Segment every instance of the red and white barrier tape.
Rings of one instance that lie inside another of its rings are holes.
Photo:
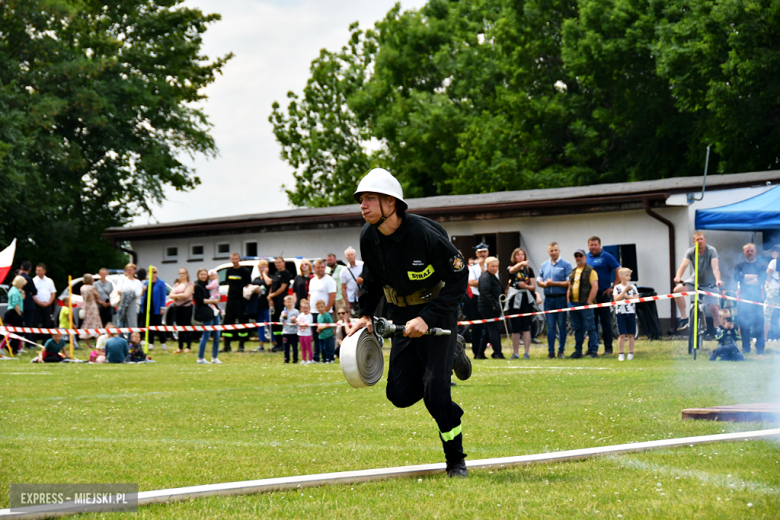
[[[19,340],[26,343],[31,344],[39,348],[44,348],[44,346],[37,343],[21,336],[19,336],[8,331],[2,330],[4,328],[0,327],[0,335],[7,336],[8,339],[14,339]],[[5,348],[5,345],[2,347]]]
[[[756,302],[726,295],[699,290],[698,293],[719,298],[745,303],[761,306],[767,308],[771,308],[776,309],[780,308],[780,307],[771,305],[761,302]]]
[[[12,332],[17,332],[33,334],[50,334],[56,332],[63,335],[70,334],[87,335],[102,334],[108,331],[114,334],[123,334],[135,332],[143,333],[147,331],[147,327],[123,327],[107,329],[103,328],[93,329],[36,328],[8,326],[0,326],[0,334],[4,334]],[[279,326],[290,325],[279,322],[257,322],[255,323],[200,326],[169,326],[165,325],[148,327],[148,331],[161,331],[165,332],[184,331],[194,332],[207,331],[230,331],[252,329],[258,328],[270,325],[277,325]],[[344,325],[340,323],[326,323],[324,324],[311,324],[310,327],[315,327],[319,326],[328,327],[338,327]]]
[[[513,318],[609,307],[637,303],[649,302],[696,295],[697,291],[684,292],[646,297],[640,297],[613,302],[600,303],[545,311],[508,315],[496,318],[473,320],[459,321],[458,325],[482,324]],[[49,334],[56,332],[63,334],[77,334],[81,335],[94,334],[102,334],[109,330],[112,334],[139,332],[145,332],[148,328],[142,327],[126,327],[107,329],[52,329],[6,326],[0,328],[0,335],[9,332],[17,332],[37,334]],[[231,331],[251,329],[272,325],[283,326],[282,322],[255,322],[257,323],[202,326],[169,326],[165,325],[148,327],[149,331],[162,331],[166,332],[183,331],[195,332],[206,331]],[[776,306],[699,290],[699,294],[712,296],[720,298],[772,308],[780,308]],[[343,326],[337,322],[327,324],[311,324],[312,327],[319,326],[334,327]]]
[[[574,311],[579,310],[609,307],[634,303],[648,302],[695,295],[695,291],[687,292],[647,297],[640,297],[613,302],[599,303],[595,304],[544,311],[507,315],[504,317],[465,321],[458,322],[459,325],[478,324],[500,321],[512,318]]]
[[[570,307],[546,311],[508,315],[504,317],[457,322],[460,325],[479,324],[499,321],[512,318],[573,311],[589,309],[609,307],[634,303],[638,303],[670,299],[695,295],[697,291],[684,292],[648,297],[641,297],[623,300],[615,302],[608,302],[582,306]],[[780,309],[780,307],[758,302],[751,301],[709,292],[698,290],[699,294],[712,296],[772,308]]]

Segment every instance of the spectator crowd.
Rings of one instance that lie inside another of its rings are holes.
[[[564,358],[569,322],[575,345],[569,358],[599,357],[599,345],[603,344],[601,355],[612,355],[614,340],[612,306],[557,312],[568,308],[629,300],[640,295],[632,280],[632,270],[622,266],[614,256],[603,250],[600,237],[592,236],[587,241],[587,249],[576,249],[573,254],[574,265],[561,257],[560,246],[555,242],[548,243],[548,258],[535,274],[524,249],[518,248],[511,253],[506,268],[509,280],[505,288],[499,281],[500,259],[490,255],[488,244],[480,243],[475,248],[475,257],[469,259],[469,284],[463,313],[468,320],[490,319],[506,315],[522,314],[541,310],[554,311],[544,315],[547,329],[548,358]],[[720,348],[724,341],[740,338],[743,354],[750,353],[753,343],[757,354],[763,353],[777,309],[741,302],[732,311],[730,303],[715,296],[704,295],[701,299],[712,321],[714,331],[706,339],[718,339]],[[734,267],[734,279],[739,299],[780,306],[780,278],[776,267],[780,244],[770,250],[771,258],[758,258],[756,244],[748,243],[743,246],[744,259]],[[703,232],[693,234],[693,247],[687,250],[674,278],[676,294],[694,290],[694,265],[698,257],[698,289],[712,293],[720,293],[723,286],[717,249],[707,243]],[[627,302],[614,307],[620,361],[633,359],[637,322],[636,303]],[[491,358],[503,359],[500,338],[502,323],[495,321],[490,323],[469,325],[468,330],[475,359],[485,359],[488,346],[492,351]],[[528,360],[534,320],[529,316],[506,319],[506,331],[512,338],[512,359],[520,359],[519,346],[522,338],[524,350],[523,358]],[[685,298],[675,298],[681,318],[675,330],[681,333],[690,327]],[[733,322],[737,324],[735,332],[724,332]],[[724,323],[722,306],[727,308],[728,321]]]
[[[356,313],[363,265],[353,247],[348,247],[341,262],[334,253],[322,259],[300,261],[296,272],[289,272],[284,257],[275,258],[272,272],[268,260],[258,260],[254,279],[252,266],[242,265],[239,254],[233,253],[223,279],[228,291],[225,299],[221,293],[217,270],[198,269],[194,281],[183,266],[169,290],[153,266],[149,272],[127,263],[122,274],[110,280],[107,268],[101,268],[96,275],[84,274],[79,292],[82,300],[77,309],[80,329],[97,329],[109,326],[132,327],[162,324],[167,311],[167,322],[182,325],[246,324],[252,322],[273,322],[282,324],[224,331],[177,332],[175,354],[191,353],[193,343],[198,342],[198,364],[219,363],[219,352],[246,351],[246,344],[256,330],[259,344],[252,352],[283,352],[285,363],[332,363]],[[469,260],[469,281],[462,308],[464,320],[479,320],[540,311],[556,311],[598,303],[621,302],[640,295],[632,280],[632,271],[603,249],[599,236],[587,239],[587,249],[577,249],[572,253],[573,264],[561,257],[561,248],[555,241],[548,244],[546,260],[535,273],[524,248],[513,250],[505,267],[509,283],[500,282],[501,263],[484,242],[475,247],[475,256]],[[548,358],[564,358],[568,335],[573,335],[574,346],[569,358],[595,357],[613,354],[613,343],[617,340],[620,361],[633,359],[637,320],[635,302],[615,306],[546,313]],[[23,260],[8,293],[8,308],[3,320],[6,325],[48,328],[72,328],[68,297],[58,301],[56,289],[43,264],[36,264],[33,277],[31,262]],[[711,318],[719,350],[721,359],[736,359],[752,351],[763,354],[775,309],[741,302],[733,308],[714,296],[702,296],[702,302]],[[520,359],[520,343],[526,360],[536,332],[532,315],[464,326],[461,330],[471,343],[474,359],[486,359],[488,350],[493,359],[505,359],[501,343],[502,330],[511,338],[512,359]],[[773,246],[770,258],[759,257],[754,243],[743,246],[744,259],[733,270],[739,298],[780,307],[780,280],[776,263],[780,245]],[[148,346],[141,339],[141,335],[81,334],[93,362],[152,361],[148,354],[158,343],[161,350],[167,350],[168,332],[150,331]],[[706,242],[705,234],[697,232],[674,277],[675,293],[693,290],[694,265],[698,257],[699,289],[716,294],[723,286],[717,250]],[[68,360],[65,347],[71,338],[53,335],[19,334],[44,345],[38,360],[45,362]],[[689,328],[686,299],[676,298],[680,316],[678,332]],[[24,354],[22,340],[3,338],[0,347]],[[741,356],[737,356],[729,344],[741,342]],[[210,361],[204,355],[210,339],[212,343]],[[613,311],[617,327],[617,339],[613,333]]]

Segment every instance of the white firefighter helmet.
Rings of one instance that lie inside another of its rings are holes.
[[[389,172],[382,168],[374,168],[363,177],[358,186],[354,194],[355,200],[360,204],[360,194],[369,192],[387,195],[394,197],[398,201],[397,206],[405,210],[408,206],[404,200],[403,195],[403,190],[399,181]]]

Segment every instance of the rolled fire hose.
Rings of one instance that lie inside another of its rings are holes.
[[[343,374],[350,385],[356,388],[361,388],[375,385],[382,378],[384,367],[384,358],[381,344],[374,334],[369,333],[365,327],[343,340],[340,349],[340,362]]]

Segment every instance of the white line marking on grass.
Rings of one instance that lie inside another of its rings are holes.
[[[550,366],[546,367],[542,366],[491,366],[490,368],[519,369],[523,370],[532,369],[538,369],[561,370],[613,370],[609,367],[562,367]]]
[[[444,473],[445,463],[431,464],[307,475],[205,485],[140,492],[138,498],[138,506],[165,503],[218,495],[223,496],[250,494],[336,484],[346,484],[376,481],[404,477],[415,477]],[[763,430],[651,441],[556,452],[511,457],[477,460],[467,462],[468,468],[499,469],[541,463],[554,463],[587,459],[596,456],[634,452],[718,442],[745,440],[758,440],[780,437],[780,429]],[[40,518],[66,515],[63,513],[45,516],[40,513],[18,513],[5,509],[0,511],[0,518],[13,518],[17,519]]]
[[[0,442],[6,441],[15,442],[32,442],[36,443],[45,442],[90,443],[119,443],[126,444],[137,443],[183,445],[210,446],[264,447],[299,448],[323,448],[323,443],[298,442],[294,438],[290,443],[286,440],[280,441],[249,441],[214,439],[178,439],[156,438],[114,438],[42,436],[28,435],[6,436],[0,434]],[[376,451],[376,445],[351,444],[347,446],[342,445],[341,449],[371,450]],[[399,446],[383,446],[382,449],[386,451],[409,451],[409,447]],[[425,451],[439,451],[438,447],[434,446],[429,448],[421,448]],[[329,443],[327,446],[329,450],[337,449]]]
[[[214,389],[189,389],[187,390],[157,391],[134,393],[108,394],[95,394],[76,396],[65,396],[31,397],[15,398],[10,402],[37,401],[65,401],[69,400],[102,399],[139,398],[158,396],[170,396],[182,394],[203,393],[213,393]],[[296,385],[275,385],[263,387],[242,387],[220,388],[219,390],[223,392],[248,392],[253,393],[265,391],[266,392],[277,392],[283,388],[296,388],[330,386],[343,386],[344,381],[336,382],[311,383]]]
[[[8,375],[50,375],[55,373],[49,372],[25,372],[23,373],[5,373]]]
[[[617,456],[610,456],[609,458],[618,463],[629,468],[647,471],[657,474],[664,474],[672,476],[690,478],[696,479],[708,485],[713,485],[732,490],[743,490],[765,494],[776,495],[780,495],[780,488],[769,486],[762,483],[747,481],[729,476],[711,474],[703,471],[685,470],[673,467],[644,462],[633,458]]]

